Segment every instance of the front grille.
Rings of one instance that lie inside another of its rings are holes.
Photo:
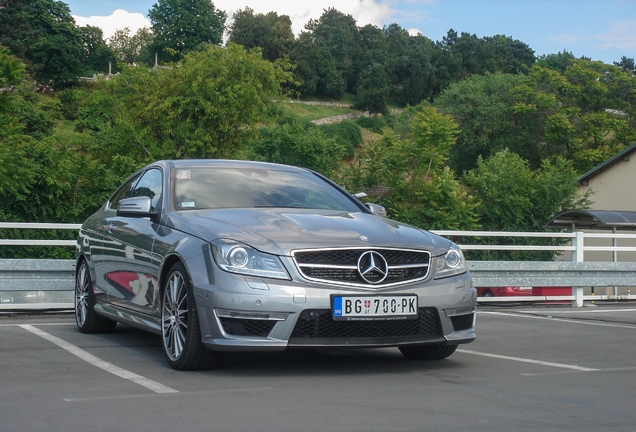
[[[387,321],[333,321],[330,309],[305,310],[300,314],[289,341],[290,345],[297,344],[307,344],[319,339],[335,342],[345,343],[350,340],[356,340],[357,343],[363,344],[367,342],[383,343],[390,339],[405,338],[415,338],[438,337],[442,335],[441,326],[437,309],[433,308],[419,308],[417,318],[409,320]]]
[[[221,317],[223,318],[219,318],[224,332],[229,335],[240,336],[248,336],[267,337],[273,328],[277,321],[247,319],[229,318]]]
[[[311,250],[293,251],[292,256],[300,272],[305,278],[316,281],[362,286],[384,286],[423,279],[429,274],[430,253],[423,251],[392,249],[331,249],[329,250]],[[373,261],[369,260],[372,255]]]
[[[474,314],[466,314],[468,315],[451,316],[451,320],[454,330],[455,331],[459,331],[471,329],[473,326],[474,318]]]

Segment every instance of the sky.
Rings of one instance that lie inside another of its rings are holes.
[[[440,41],[451,28],[459,33],[466,32],[482,37],[502,34],[524,42],[532,48],[537,56],[557,53],[566,50],[578,57],[584,56],[610,64],[624,56],[636,59],[636,0],[337,0],[313,0],[308,2],[285,0],[214,0],[215,7],[226,12],[230,21],[235,10],[249,7],[257,13],[276,12],[280,15],[287,15],[291,17],[293,30],[297,35],[311,18],[318,19],[326,8],[332,7],[355,18],[358,26],[372,24],[380,27],[396,23],[413,34],[420,33],[435,41]],[[105,39],[119,28],[128,27],[134,32],[141,27],[150,25],[147,15],[149,10],[158,0],[61,0],[67,3],[78,25],[94,25],[103,29]]]

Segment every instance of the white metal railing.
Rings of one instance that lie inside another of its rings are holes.
[[[585,246],[584,238],[632,239],[636,239],[636,234],[604,233],[588,233],[579,231],[570,233],[558,232],[510,232],[474,231],[434,230],[430,231],[443,236],[453,237],[457,236],[466,237],[496,237],[529,238],[559,238],[570,239],[573,244],[556,246],[548,245],[500,245],[462,244],[458,245],[464,250],[490,250],[513,251],[567,251],[578,252],[577,255],[589,251],[601,251],[632,252],[636,251],[636,247],[600,246]],[[82,224],[52,223],[30,223],[0,222],[0,229],[46,229],[79,230]],[[76,244],[75,240],[32,240],[10,239],[0,239],[0,245],[29,246],[72,246]],[[584,241],[576,241],[579,235]]]
[[[42,229],[79,230],[82,224],[50,223],[22,223],[0,222],[0,229]],[[33,240],[15,239],[0,239],[0,246],[75,246],[76,242],[75,240],[45,240],[37,239]]]
[[[569,245],[491,245],[462,243],[458,245],[464,250],[488,250],[511,251],[553,251],[572,252],[577,256],[582,256],[586,252],[636,252],[636,246],[585,246],[585,239],[597,238],[614,239],[636,239],[636,233],[632,234],[614,233],[590,233],[579,231],[569,233],[559,232],[510,232],[431,230],[437,234],[449,237],[497,237],[520,238],[559,238],[571,240]],[[82,224],[50,223],[24,223],[0,222],[0,229],[42,229],[79,230]],[[76,244],[75,240],[42,240],[0,239],[0,245],[23,246],[72,246]]]
[[[636,240],[636,233],[630,234],[608,232],[606,233],[590,233],[581,231],[577,231],[568,233],[558,232],[507,232],[473,231],[432,230],[430,231],[443,236],[452,237],[458,236],[465,237],[501,237],[524,238],[557,238],[570,239],[571,244],[558,246],[546,245],[492,245],[470,244],[458,244],[464,250],[488,250],[517,251],[568,251],[575,252],[577,256],[587,251],[608,252],[636,252],[636,246],[585,246],[585,239],[598,238],[611,239],[615,240],[620,239],[632,239]]]

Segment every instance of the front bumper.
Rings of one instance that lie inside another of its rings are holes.
[[[348,287],[344,288],[322,283],[273,280],[244,277],[223,272],[216,272],[213,285],[194,285],[203,343],[210,349],[220,351],[254,351],[258,350],[279,351],[293,347],[384,347],[440,343],[459,344],[472,342],[475,338],[475,321],[476,291],[471,285],[469,273],[440,280],[427,280],[373,292]],[[417,320],[391,321],[334,321],[331,317],[331,294],[344,295],[389,295],[416,294],[418,298],[418,316]]]

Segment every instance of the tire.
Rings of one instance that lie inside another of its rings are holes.
[[[482,297],[494,297],[494,295],[492,291],[488,290],[487,290],[482,293]]]
[[[80,332],[89,334],[94,333],[108,333],[113,331],[117,323],[109,319],[100,316],[95,312],[94,307],[96,303],[90,272],[86,260],[81,260],[76,272],[75,297],[74,307],[76,323]]]
[[[164,354],[169,365],[176,370],[195,370],[208,369],[214,366],[218,361],[220,354],[206,349],[202,342],[195,300],[193,290],[183,263],[176,263],[171,269],[165,282],[162,292],[161,313],[162,343]]]
[[[427,345],[411,346],[399,347],[399,349],[404,356],[411,360],[439,360],[444,359],[452,355],[457,348],[457,345],[436,344],[432,345]]]

